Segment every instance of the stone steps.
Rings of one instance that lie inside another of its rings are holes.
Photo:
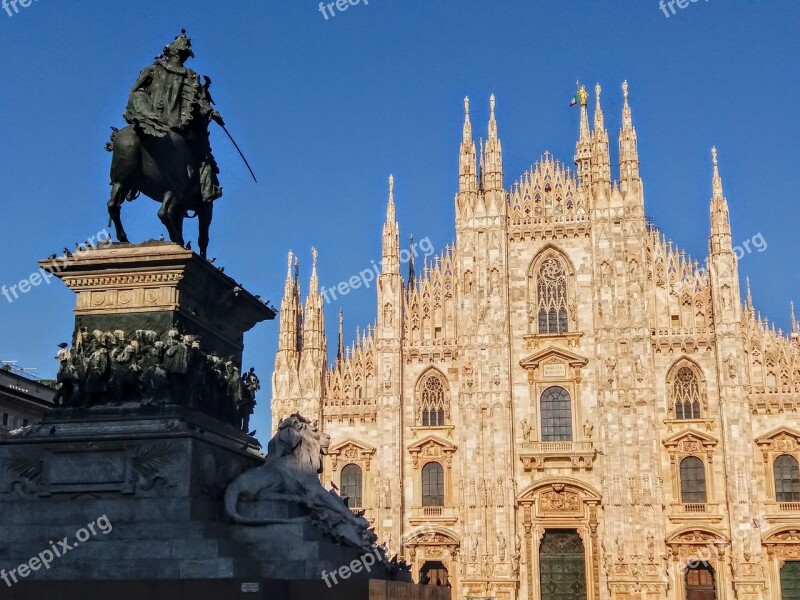
[[[65,558],[56,559],[48,570],[42,568],[30,574],[26,579],[31,580],[57,581],[70,580],[134,580],[139,578],[144,571],[148,574],[148,579],[221,579],[259,576],[259,565],[256,561],[230,558],[222,558],[190,560],[137,559],[133,560],[120,560],[116,557],[112,560],[94,560],[70,559],[71,552]],[[15,565],[6,570],[14,569]]]

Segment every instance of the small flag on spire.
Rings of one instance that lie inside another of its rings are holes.
[[[577,105],[580,99],[579,96],[580,85],[579,80],[576,80],[576,86],[577,90],[575,95],[571,101],[569,106],[571,107]]]
[[[585,89],[585,87],[580,84],[578,80],[576,80],[576,87],[578,88],[574,97],[570,102],[570,107],[580,104],[582,106],[586,106],[587,102],[588,94]]]

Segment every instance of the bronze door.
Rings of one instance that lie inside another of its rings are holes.
[[[540,588],[542,600],[587,600],[584,546],[581,539],[575,530],[547,530],[540,546]]]
[[[717,598],[713,571],[708,567],[697,567],[686,571],[685,579],[686,585],[686,600],[716,600]]]

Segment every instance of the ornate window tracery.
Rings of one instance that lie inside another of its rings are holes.
[[[446,383],[437,371],[432,371],[419,382],[417,393],[417,422],[424,427],[437,427],[444,426],[449,418],[449,402],[446,390]]]
[[[567,333],[568,327],[567,274],[563,264],[559,259],[551,255],[544,260],[539,267],[536,274],[536,285],[538,333],[542,334],[561,333]]]
[[[691,366],[685,364],[678,367],[668,384],[672,411],[675,419],[698,419],[702,417],[701,408],[705,408],[703,385],[699,376]]]

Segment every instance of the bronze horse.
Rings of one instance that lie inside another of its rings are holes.
[[[125,200],[132,201],[141,193],[161,204],[158,214],[159,218],[166,227],[171,241],[184,247],[183,222],[190,212],[194,212],[199,221],[198,243],[200,255],[205,258],[209,241],[209,232],[214,204],[203,200],[200,185],[200,159],[181,135],[171,132],[162,137],[141,134],[133,126],[128,126],[113,133],[107,149],[113,153],[110,173],[112,189],[108,203],[109,223],[113,222],[118,242],[129,242],[121,220],[121,206]]]

